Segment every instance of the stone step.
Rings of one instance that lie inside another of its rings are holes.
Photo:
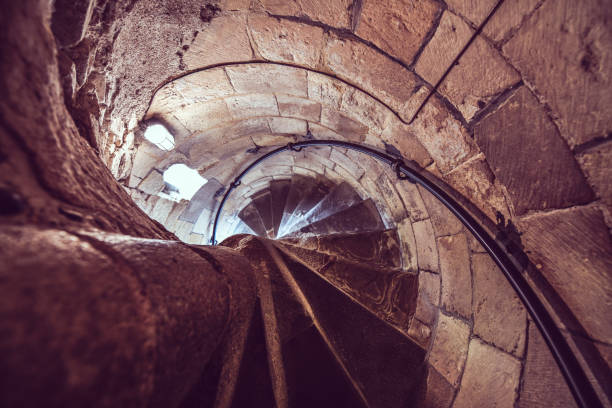
[[[282,236],[291,230],[290,226],[297,222],[329,193],[329,188],[325,185],[317,183],[312,188],[305,192],[293,211],[282,223],[279,236]]]
[[[238,216],[247,226],[253,230],[256,235],[262,236],[266,236],[267,232],[259,213],[257,209],[252,202],[244,208],[239,212]]]
[[[380,216],[372,199],[367,199],[352,206],[331,214],[324,218],[295,230],[286,236],[299,236],[305,234],[317,234],[322,235],[338,233],[355,233],[367,231],[381,231],[385,229],[385,225]]]
[[[293,238],[282,238],[280,242],[323,253],[341,256],[350,261],[373,263],[393,267],[401,267],[401,251],[399,238],[396,229],[389,229],[381,231],[373,231],[353,233],[337,233],[325,235],[319,235],[315,236],[309,235]]]
[[[270,183],[271,205],[271,211],[273,226],[273,237],[277,236],[283,216],[284,210],[291,184],[291,180],[277,180]]]
[[[318,203],[312,208],[302,217],[298,219],[288,227],[288,231],[296,230],[341,211],[361,201],[361,198],[348,183],[343,182],[335,187]]]
[[[261,220],[266,230],[266,234],[260,236],[273,237],[274,224],[273,222],[271,206],[271,194],[269,189],[267,189],[257,193],[251,197],[254,208],[258,211]]]
[[[315,188],[315,182],[310,178],[299,175],[294,175],[291,180],[291,184],[286,201],[281,222],[281,226],[287,223],[288,220],[292,215],[297,206],[304,196],[309,194],[310,191]]]

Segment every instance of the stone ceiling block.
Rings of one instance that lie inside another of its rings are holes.
[[[453,386],[457,386],[460,375],[463,369],[468,352],[468,346],[470,331],[469,326],[461,320],[440,313],[433,346],[431,350],[429,360],[432,366]]]
[[[244,64],[240,65],[227,66],[225,69],[233,86],[237,93],[241,94],[258,93],[281,93],[301,97],[307,97],[307,83],[306,70],[274,64]]]
[[[516,399],[520,381],[521,365],[519,361],[497,349],[486,344],[477,339],[473,339],[470,343],[467,361],[459,392],[452,407],[461,408],[486,407],[513,408]]]
[[[425,220],[413,223],[413,228],[417,245],[417,253],[419,270],[423,270],[435,272],[439,271],[438,264],[438,251],[432,225],[430,219]]]
[[[276,94],[278,106],[281,116],[288,117],[292,117],[306,120],[308,121],[319,122],[321,118],[321,104],[305,98],[300,98],[282,94]]]
[[[424,322],[429,324],[433,324],[437,316],[440,293],[440,276],[437,274],[421,271],[419,274],[419,286],[417,302],[417,307],[415,313],[415,317]]]
[[[351,29],[351,14],[352,0],[295,0],[290,2],[283,0],[260,0],[259,3],[263,9],[271,14],[276,15],[303,17],[307,19],[317,21],[332,27]]]
[[[355,142],[363,142],[368,131],[368,127],[367,126],[344,115],[335,110],[324,107],[323,106],[321,114],[321,123],[322,125],[331,129],[341,135],[346,139]]]
[[[355,84],[368,93],[374,95],[405,119],[408,115],[405,111],[415,97],[423,97],[414,93],[418,85],[417,77],[401,65],[385,57],[364,44],[350,40],[337,38],[332,36],[328,40],[323,52],[322,60],[323,68],[329,72],[345,80],[350,83]]]
[[[429,217],[429,215],[418,189],[416,185],[408,182],[400,182],[396,184],[396,188],[403,202],[411,221],[420,221]]]
[[[199,31],[189,48],[184,54],[183,59],[187,70],[197,69],[215,64],[228,63],[252,60],[253,55],[247,31],[246,20],[246,16],[240,15],[228,15],[215,17],[202,31]]]
[[[571,147],[585,143],[597,137],[607,135],[612,127],[612,117],[609,113],[612,99],[612,55],[610,48],[612,37],[609,21],[612,15],[609,5],[605,0],[582,2],[578,2],[571,0],[544,2],[526,22],[517,33],[503,48],[503,52],[514,66],[518,68],[525,80],[532,84],[551,108],[561,130],[561,134]]]
[[[612,282],[610,278],[612,269],[612,245],[608,228],[600,211],[592,207],[576,207],[571,209],[556,211],[524,217],[517,223],[525,247],[530,251],[530,259],[559,294],[591,337],[608,343],[612,337],[612,321],[608,312],[612,309]]]
[[[282,19],[272,18],[262,15],[249,15],[248,20],[249,29],[258,52],[265,60],[295,64],[310,68],[316,68],[324,41],[323,29],[319,27]]]
[[[529,210],[540,210],[550,208],[561,208],[589,202],[594,196],[569,149],[544,109],[526,87],[522,87],[495,112],[482,120],[475,128],[475,139],[483,152],[494,174],[507,189],[517,214],[523,214]]]
[[[191,132],[199,132],[222,123],[230,117],[230,112],[226,104],[225,100],[221,100],[217,99],[203,103],[188,105],[180,109],[174,110],[174,116]]]
[[[138,186],[138,189],[146,193],[151,195],[155,195],[163,190],[165,184],[164,183],[163,177],[161,173],[153,169],[147,176]]]
[[[389,144],[398,149],[404,159],[409,160],[414,160],[420,167],[425,167],[432,163],[432,159],[427,151],[412,131],[409,126],[401,122],[397,117],[390,117],[387,125],[380,134],[380,138],[382,142]]]
[[[506,40],[524,21],[529,15],[541,2],[540,0],[505,0],[504,2],[490,20],[483,30],[484,34],[496,42],[500,42]]]
[[[369,128],[369,132],[377,137],[381,134],[383,130],[391,120],[391,116],[395,116],[393,112],[389,109],[368,95],[356,89],[353,89],[344,95],[341,101],[340,110],[346,115],[364,124]]]
[[[187,104],[206,101],[225,97],[235,93],[223,68],[215,68],[196,72],[177,79],[171,82],[175,92],[182,97],[183,101],[182,103]],[[172,109],[178,108],[171,105]],[[155,99],[158,99],[156,94]]]
[[[464,233],[451,236],[441,237],[437,240],[440,259],[440,271],[442,279],[442,294],[441,299],[443,307],[450,312],[460,315],[467,319],[471,319],[472,311],[472,276],[471,276],[469,252],[466,238]]]
[[[402,266],[403,270],[412,271],[418,271],[417,245],[413,229],[410,220],[407,218],[396,224],[398,236],[400,237],[401,246]],[[429,321],[421,319],[426,323],[430,323]]]
[[[309,99],[319,102],[332,108],[339,109],[342,101],[343,96],[351,90],[351,87],[342,81],[320,73],[308,71],[308,95]]]
[[[605,204],[612,207],[612,184],[611,180],[612,174],[612,139],[603,143],[584,151],[577,155],[577,160],[586,176],[590,184],[596,192],[598,197],[602,199]]]
[[[448,11],[445,11],[434,35],[425,48],[419,57],[415,67],[416,73],[433,85],[440,79],[445,71],[451,64],[454,59],[469,40],[474,30],[458,16]]]
[[[230,113],[234,119],[247,119],[254,116],[279,116],[276,100],[272,94],[248,94],[246,95],[242,95],[230,97],[225,100]]]
[[[438,2],[431,0],[420,1],[398,0],[392,0],[382,3],[376,0],[363,0],[360,18],[356,30],[356,34],[367,41],[371,42],[384,51],[408,64],[410,64],[433,25],[441,8]]]
[[[307,131],[307,125],[305,121],[299,119],[279,117],[273,117],[268,119],[270,128],[273,133],[287,134],[298,135],[305,135]]]
[[[463,230],[463,225],[456,216],[451,213],[449,209],[429,192],[422,187],[417,187],[423,202],[426,209],[426,214],[429,214],[436,237],[457,234]]]

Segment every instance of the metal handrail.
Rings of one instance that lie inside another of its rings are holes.
[[[301,142],[291,143],[271,151],[257,159],[244,169],[234,180],[224,195],[216,213],[210,242],[215,245],[216,230],[222,210],[231,192],[240,185],[242,178],[257,165],[271,157],[285,151],[299,151],[304,148],[316,146],[328,146],[345,148],[361,152],[375,158],[392,166],[399,178],[420,185],[432,194],[448,208],[476,238],[501,270],[531,316],[547,344],[565,379],[569,388],[579,407],[583,408],[592,407],[604,407],[587,376],[560,330],[547,310],[525,278],[518,269],[507,252],[484,228],[475,218],[444,190],[415,170],[405,165],[402,159],[379,151],[370,147],[349,142],[333,140],[311,140]]]

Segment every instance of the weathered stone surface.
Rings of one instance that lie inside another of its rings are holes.
[[[328,41],[323,51],[322,62],[325,69],[350,83],[357,84],[362,89],[378,98],[405,119],[410,119],[405,111],[407,105],[414,96],[414,89],[417,84],[416,76],[396,62],[384,57],[365,45],[359,42],[331,37]]]
[[[182,97],[184,103],[189,103],[200,102],[220,98],[231,95],[234,91],[223,68],[214,68],[193,73],[177,79],[165,86],[171,86],[176,93]],[[158,97],[156,93],[153,104],[155,104]],[[178,109],[178,106],[171,106],[172,110]]]
[[[365,125],[369,128],[369,132],[375,139],[379,139],[380,134],[390,121],[392,116],[395,116],[391,110],[370,96],[356,89],[352,89],[344,95],[341,101],[340,109],[344,114]]]
[[[474,333],[486,341],[518,357],[522,357],[525,344],[526,321],[526,311],[505,277],[488,254],[472,254],[472,266],[474,286],[473,298],[474,310]]]
[[[612,270],[612,246],[608,229],[599,210],[592,207],[579,207],[571,209],[524,217],[517,224],[522,234],[522,241],[526,249],[530,251],[530,259],[542,273],[576,316],[588,334],[593,338],[606,342],[612,337],[612,324],[608,312],[612,306],[612,280],[610,274]]]
[[[195,69],[215,64],[245,61],[251,60],[253,56],[247,32],[246,20],[246,16],[236,15],[226,15],[212,19],[208,26],[198,33],[188,50],[184,53],[183,60],[188,70]]]
[[[472,313],[472,289],[469,253],[466,239],[464,233],[451,236],[438,238],[438,247],[440,259],[440,269],[442,281],[442,293],[441,298],[442,306],[447,310],[469,319]]]
[[[426,210],[426,214],[429,215],[436,237],[443,236],[458,234],[462,229],[462,225],[458,218],[451,213],[446,206],[436,198],[429,192],[419,185],[418,189]]]
[[[368,130],[367,126],[348,117],[336,110],[323,107],[321,113],[321,124],[333,130],[344,137],[345,139],[356,142],[361,142],[364,140]]]
[[[405,219],[396,225],[401,244],[401,248],[402,266],[404,270],[417,271],[418,269],[417,246],[412,226],[409,219]]]
[[[522,382],[522,386],[517,406],[521,408],[541,407],[562,408],[572,408],[577,406],[573,397],[569,390],[556,362],[551,354],[549,349],[534,323],[530,320],[529,325],[529,336],[525,366]]]
[[[273,117],[268,119],[269,125],[273,133],[289,134],[296,135],[305,135],[307,131],[307,125],[305,121],[299,119],[279,117]]]
[[[586,150],[576,156],[578,162],[586,176],[589,183],[596,192],[598,197],[602,199],[605,204],[612,206],[612,182],[609,181],[612,174],[612,139],[608,141]]]
[[[416,406],[424,408],[448,408],[452,402],[455,390],[443,376],[436,370],[431,365],[428,369],[428,373],[426,379],[422,384],[419,393],[419,402]]]
[[[419,57],[415,67],[415,71],[428,82],[433,85],[441,78],[444,72],[451,64],[454,59],[469,40],[472,35],[473,30],[458,16],[446,10],[441,18],[440,23],[434,35],[425,48]]]
[[[308,99],[295,97],[281,94],[277,94],[276,97],[278,106],[281,116],[288,117],[293,117],[303,119],[309,121],[320,122],[321,118],[321,107],[320,103]]]
[[[59,45],[64,46],[69,46],[74,45],[83,39],[89,23],[95,3],[91,0],[70,1],[64,0],[59,0],[54,3],[54,11],[52,16],[51,25],[54,35]]]
[[[610,10],[605,1],[590,1],[582,4],[569,0],[544,3],[504,47],[503,52],[543,97],[552,109],[564,139],[573,147],[608,133],[612,127],[612,117],[609,113],[609,107],[612,103],[612,95],[608,90],[612,85],[612,53],[608,52],[612,37],[612,32],[609,26]],[[534,46],[542,50],[533,55]]]
[[[309,71],[308,74],[308,98],[333,108],[339,109],[343,96],[351,90],[350,86],[344,82],[326,75],[320,73]]]
[[[505,104],[494,113],[482,120],[475,129],[475,138],[496,176],[508,191],[517,214],[522,214],[529,210],[566,207],[589,202],[593,198],[593,194],[572,155],[543,108],[526,87],[521,87]]]
[[[411,126],[413,134],[417,137],[433,159],[438,168],[442,173],[446,173],[473,155],[476,149],[464,125],[452,116],[446,107],[438,98],[433,96],[423,108]]]
[[[336,163],[336,167],[341,166],[351,174],[354,178],[359,179],[366,171],[354,161],[345,154],[346,150],[344,152],[337,148],[332,148],[330,155],[330,160]]]
[[[407,333],[409,337],[413,339],[419,345],[424,348],[428,348],[431,338],[431,331],[430,327],[424,324],[414,317],[411,322]]]
[[[410,64],[424,39],[432,27],[437,15],[440,11],[440,4],[431,0],[416,2],[401,0],[388,1],[383,5],[375,0],[364,0],[362,5],[360,17],[357,27],[356,34],[362,38],[373,43],[381,49],[406,63]]]
[[[237,93],[247,94],[252,93],[282,93],[302,97],[307,97],[307,80],[306,71],[302,69],[273,64],[245,64],[225,67],[225,69],[233,86]]]
[[[477,339],[473,339],[470,343],[467,362],[459,391],[453,406],[459,408],[491,407],[510,408],[514,407],[519,385],[521,366],[519,361],[504,353],[484,343]]]
[[[403,182],[396,184],[396,188],[404,204],[408,216],[413,222],[422,220],[429,217],[429,215],[420,193],[416,185],[408,182]]]
[[[165,225],[170,212],[176,202],[162,198],[160,198],[156,203],[152,211],[148,214],[149,216],[163,225]]]
[[[415,317],[424,322],[429,324],[433,324],[437,315],[440,295],[440,275],[431,273],[424,271],[419,271],[419,286],[417,302],[417,307],[415,313]]]
[[[255,116],[279,116],[276,100],[272,94],[246,94],[227,98],[226,100],[229,111],[234,119],[246,119]]]
[[[176,110],[173,114],[190,132],[195,132],[202,131],[220,124],[226,121],[229,116],[229,110],[224,100],[219,99],[201,103],[193,104],[185,106],[181,109]]]
[[[495,0],[447,0],[446,2],[450,10],[456,14],[463,16],[469,20],[477,26],[484,20],[496,4]],[[507,0],[505,2],[513,2],[516,0]]]
[[[440,313],[439,316],[433,346],[431,350],[429,360],[432,366],[453,386],[457,386],[468,352],[468,346],[470,331],[469,326],[463,322],[455,318]]]
[[[458,109],[466,120],[470,121],[478,111],[487,106],[489,102],[509,87],[519,82],[521,78],[515,69],[508,65],[497,50],[487,43],[483,38],[478,37],[470,46],[461,58],[458,65],[454,67],[442,84],[439,89]]]
[[[283,19],[278,19],[260,15],[249,15],[248,20],[249,30],[259,54],[268,61],[285,62],[311,68],[316,68],[323,45],[323,28]]]
[[[528,16],[540,2],[537,0],[507,0],[499,8],[487,24],[483,30],[486,36],[497,42],[503,41],[513,34],[516,29],[523,23]]]
[[[147,176],[138,186],[138,189],[148,194],[153,195],[157,194],[157,193],[161,192],[164,187],[164,182],[163,177],[161,173],[153,169]]]
[[[413,160],[422,167],[425,167],[432,163],[432,159],[427,151],[411,130],[409,126],[402,123],[397,118],[393,117],[389,121],[388,125],[383,130],[380,135],[380,139],[385,143],[390,144],[397,149],[398,149],[404,159],[409,160]]]
[[[492,220],[496,220],[496,215],[498,211],[500,213],[510,220],[510,214],[507,203],[499,182],[495,178],[484,157],[484,155],[480,154],[460,165],[444,176],[444,180],[452,187],[480,209],[482,212]]]
[[[348,0],[299,0],[291,2],[275,0],[261,0],[259,3],[264,10],[274,15],[304,17],[333,27],[342,28],[351,28],[351,8],[352,3]]]
[[[382,194],[387,204],[387,207],[390,211],[395,222],[398,223],[405,219],[407,216],[403,203],[394,186],[394,185],[384,172],[382,172],[377,179],[377,183]]]
[[[424,270],[436,272],[438,271],[438,252],[434,232],[431,221],[428,219],[422,221],[416,222],[412,224],[414,232],[417,247],[417,251],[419,270]]]

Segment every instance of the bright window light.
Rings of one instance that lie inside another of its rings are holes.
[[[175,145],[174,138],[164,125],[157,123],[158,124],[153,124],[147,127],[143,136],[162,150],[169,151],[173,149]]]
[[[190,200],[193,196],[207,181],[207,180],[200,175],[196,170],[190,168],[184,164],[173,164],[164,172],[163,177],[165,182],[175,187],[179,193],[175,193],[177,198],[181,199]]]

